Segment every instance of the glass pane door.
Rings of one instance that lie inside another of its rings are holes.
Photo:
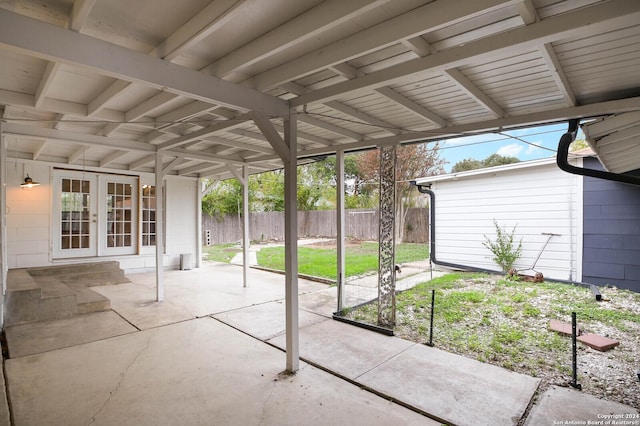
[[[104,200],[105,219],[101,227],[104,231],[104,245],[101,244],[101,252],[104,248],[104,254],[132,254],[137,252],[137,219],[138,201],[137,203],[138,183],[137,178],[126,177],[122,176],[103,176]]]
[[[54,237],[54,257],[70,257],[93,256],[97,255],[96,236],[97,212],[95,206],[96,202],[94,192],[97,185],[95,175],[91,174],[87,176],[74,172],[59,172],[56,177],[57,189],[56,193],[57,203],[57,211],[55,215],[55,221],[58,231]]]

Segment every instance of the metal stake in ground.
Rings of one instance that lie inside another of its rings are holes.
[[[427,344],[428,346],[433,347],[433,333],[434,313],[434,312],[435,290],[433,288],[432,290],[431,304],[430,321],[430,334],[429,341]]]
[[[577,327],[576,312],[572,312],[572,380],[569,384],[576,389],[581,390],[581,385],[577,381]]]

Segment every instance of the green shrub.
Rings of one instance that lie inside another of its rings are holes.
[[[495,219],[493,222],[496,229],[496,240],[492,241],[484,234],[485,240],[482,244],[488,249],[490,250],[493,255],[491,258],[495,263],[501,267],[503,272],[506,274],[511,270],[514,263],[520,258],[522,250],[522,240],[520,240],[516,246],[515,241],[515,225],[511,232],[509,232],[501,227],[499,225]]]

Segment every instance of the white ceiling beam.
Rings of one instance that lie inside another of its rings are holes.
[[[374,127],[394,135],[400,134],[400,129],[385,121],[377,118],[337,101],[329,101],[324,104],[333,109],[363,122],[363,126],[368,124]]]
[[[413,52],[419,57],[423,57],[436,52],[434,48],[423,38],[420,36],[407,39],[400,40],[402,44]]]
[[[215,168],[217,167],[217,164],[207,163],[200,163],[177,171],[177,174],[182,176],[190,174],[195,173],[199,174]]]
[[[230,53],[208,66],[205,71],[219,77],[224,77],[241,67],[253,64],[301,43],[319,36],[323,33],[335,27],[375,8],[389,2],[389,0],[327,0],[304,12],[286,23],[275,28],[262,36],[239,48],[235,49]]]
[[[156,157],[154,153],[153,155],[146,156],[134,162],[129,164],[128,169],[133,171],[138,169],[142,167],[155,161]]]
[[[156,147],[150,144],[128,140],[123,140],[110,137],[108,138],[103,136],[86,134],[61,130],[52,129],[13,123],[6,123],[3,128],[5,133],[19,135],[35,137],[44,139],[78,143],[87,146],[95,146],[106,147],[112,149],[118,149],[141,152],[156,152]]]
[[[125,113],[125,121],[132,121],[140,118],[149,113],[173,99],[175,99],[175,95],[164,91],[161,91],[155,95],[133,108]]]
[[[108,136],[126,124],[142,117],[146,114],[151,112],[155,109],[176,98],[176,95],[163,91],[162,91],[126,112],[125,113],[125,122],[114,123],[110,123],[106,125],[102,132],[103,135]]]
[[[270,90],[282,83],[349,60],[395,44],[402,40],[409,39],[506,6],[517,3],[517,1],[495,0],[476,0],[463,2],[450,2],[437,1],[417,8],[364,30],[358,33],[335,42],[288,62],[273,68],[251,79],[253,86],[262,91]]]
[[[520,15],[525,25],[529,25],[539,20],[535,6],[532,0],[522,0],[517,6],[519,15]]]
[[[335,142],[315,135],[305,132],[297,131],[297,135],[299,142],[301,139],[307,141],[320,144],[326,146],[331,146],[336,144]],[[276,129],[277,129],[279,133],[284,134],[284,127],[277,124],[273,124]]]
[[[53,126],[54,129],[61,129],[62,125],[63,124],[66,117],[65,114],[56,114],[56,121]]]
[[[89,68],[98,73],[160,89],[206,102],[217,103],[240,109],[255,110],[265,114],[276,116],[285,116],[290,112],[287,102],[244,86],[237,85],[212,76],[208,76],[198,71],[188,69],[123,47],[39,21],[4,9],[0,9],[0,44],[20,52],[39,58]]]
[[[297,119],[302,122],[331,132],[336,134],[342,136],[358,141],[365,139],[365,136],[361,134],[341,127],[321,120],[312,116],[308,114],[298,114]]]
[[[97,0],[74,0],[71,13],[68,19],[69,24],[69,28],[73,31],[80,32],[87,20],[89,15]]]
[[[244,0],[240,1],[236,0],[217,0],[212,2],[160,44],[149,53],[152,56],[163,59],[166,61],[172,61],[183,52],[210,35],[224,25],[228,23],[242,13],[242,6],[248,2]]]
[[[285,142],[276,129],[264,115],[260,114],[254,114],[253,121],[260,130],[274,150],[283,161],[288,161],[290,157],[289,149]]]
[[[171,161],[167,164],[162,166],[162,174],[165,175],[185,161],[183,158],[176,157]]]
[[[174,59],[183,51],[210,34],[230,19],[234,15],[233,11],[237,11],[239,5],[243,3],[242,1],[232,0],[223,0],[212,2],[204,9],[181,27],[164,41],[149,52],[150,56],[163,59],[170,62]],[[130,87],[131,83],[129,81],[117,80],[108,88],[94,101],[90,104],[89,111],[92,114],[101,108],[115,96]]]
[[[345,62],[333,65],[327,68],[339,75],[349,80],[366,75],[361,71]]]
[[[40,141],[39,145],[36,149],[33,154],[33,160],[38,160],[41,155],[42,155],[45,149],[48,144],[47,140],[42,140],[44,141]]]
[[[171,124],[182,121],[185,121],[198,115],[216,108],[216,106],[209,103],[198,101],[193,101],[160,116],[156,120],[157,124],[161,126],[167,124]]]
[[[202,139],[217,132],[243,124],[243,122],[251,118],[254,115],[250,113],[239,117],[235,120],[226,120],[203,128],[186,134],[182,136],[175,138],[157,145],[159,149],[170,149],[198,139]]]
[[[459,70],[455,68],[444,70],[444,74],[461,89],[475,101],[485,108],[494,113],[498,118],[506,115],[505,111],[495,102],[491,99],[472,82]]]
[[[430,73],[437,74],[449,69],[485,60],[488,54],[497,57],[509,55],[536,48],[541,44],[549,43],[557,40],[593,34],[608,29],[612,26],[623,27],[635,25],[640,19],[640,2],[631,2],[624,0],[611,0],[610,2],[600,3],[540,21],[530,25],[488,37],[427,56],[383,69],[349,81],[336,84],[307,95],[303,95],[290,101],[290,106],[298,106],[315,102],[323,102],[355,91],[387,85],[394,80],[405,79],[418,74]],[[455,2],[446,2],[452,6]]]
[[[244,159],[240,157],[236,156],[223,156],[212,154],[206,152],[200,151],[190,151],[178,148],[176,149],[164,151],[168,155],[198,161],[212,162],[216,163],[245,165],[246,163]]]
[[[245,184],[245,179],[243,175],[242,174],[242,168],[228,167],[228,169],[239,182],[243,185]]]
[[[47,94],[53,83],[56,74],[60,67],[60,64],[53,62],[48,62],[35,94],[35,107],[39,109],[42,105],[42,101],[46,98]]]
[[[123,151],[119,150],[110,154],[104,158],[100,160],[99,166],[102,167],[100,168],[105,167],[128,154],[128,151]]]
[[[67,162],[68,164],[72,164],[79,160],[79,159],[85,157],[86,155],[86,150],[91,149],[86,146],[81,146],[80,148],[75,151],[68,157]]]
[[[358,137],[363,139],[363,136],[334,124],[327,123],[322,120],[307,116],[309,115],[301,116],[297,117],[304,117],[303,120],[308,124],[328,130],[341,135],[356,139]],[[298,95],[313,93],[313,90],[294,82],[287,82],[280,85],[281,88],[291,93]],[[336,65],[334,73],[335,72],[339,73],[348,78],[347,76],[353,76],[364,75],[359,71],[346,63]],[[335,101],[325,104],[330,107],[335,106],[335,109],[341,108],[351,112],[355,111],[354,109]],[[320,123],[326,123],[321,125]]]
[[[449,124],[445,119],[427,109],[389,87],[381,87],[375,91],[401,106],[410,112],[435,124],[439,127],[444,127]]]
[[[569,107],[495,119],[449,126],[445,128],[427,131],[405,133],[400,135],[341,144],[339,149],[347,151],[353,151],[376,147],[413,142],[434,142],[449,138],[482,133],[501,131],[512,128],[539,125],[565,121],[570,119],[589,118],[601,115],[605,112],[609,114],[616,114],[640,110],[640,97],[624,99],[581,106]],[[308,149],[298,152],[298,157],[326,155],[335,153],[335,147],[321,147]],[[277,157],[261,157],[251,161],[266,161]]]
[[[577,105],[576,98],[569,81],[551,44],[552,43],[547,43],[542,46],[539,49],[544,60],[545,61],[553,79],[560,90],[569,106],[573,106]]]
[[[126,81],[120,80],[115,80],[112,84],[87,105],[87,113],[90,117],[94,115],[103,108],[104,108],[107,102],[108,102],[117,95],[122,92],[128,87],[130,83]]]
[[[231,148],[236,148],[259,153],[270,154],[275,154],[274,150],[270,147],[257,146],[247,143],[236,141],[228,140],[220,137],[212,136],[203,139],[204,142],[211,142]],[[232,129],[226,131],[233,134],[244,134],[245,131],[238,129]],[[261,136],[263,135],[253,134],[251,137],[257,138],[257,136],[260,136],[262,140],[266,140]]]

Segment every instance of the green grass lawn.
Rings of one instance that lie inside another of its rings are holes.
[[[232,259],[237,253],[242,252],[242,249],[238,247],[238,245],[234,243],[224,244],[203,247],[203,253],[207,255],[206,259],[219,262],[229,263]]]
[[[335,280],[336,276],[337,262],[335,249],[317,248],[300,246],[298,250],[298,263],[299,273]],[[345,272],[347,277],[360,275],[376,271],[378,267],[378,243],[372,242],[364,242],[359,245],[347,247],[345,257]],[[402,263],[428,259],[428,249],[426,245],[420,244],[407,244],[396,245],[396,263]],[[284,270],[284,247],[270,247],[261,249],[257,254],[258,264],[262,267],[279,270]]]
[[[452,273],[398,293],[396,299],[396,335],[421,343],[429,342],[431,292],[435,289],[434,340],[439,348],[535,376],[546,374],[567,376],[570,364],[570,339],[548,329],[549,319],[558,319],[565,322],[571,322],[571,312],[576,312],[580,327],[588,333],[606,331],[623,343],[640,339],[640,314],[637,309],[627,307],[640,302],[640,294],[611,288],[602,290],[612,299],[608,302],[597,302],[588,288],[559,283],[544,282],[535,284],[509,280],[478,273]],[[348,318],[371,324],[377,323],[377,303],[372,303],[345,312]],[[629,369],[632,369],[635,361],[630,354],[618,350],[609,352],[607,356],[630,357]]]

